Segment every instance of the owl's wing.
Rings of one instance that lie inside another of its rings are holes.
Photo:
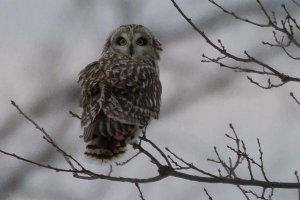
[[[104,75],[102,71],[102,62],[98,61],[94,61],[96,62],[91,63],[82,70],[79,74],[79,79],[78,81],[80,85],[82,94],[81,97],[80,105],[83,109],[83,111],[81,119],[81,124],[84,128],[85,127],[92,123],[92,122],[100,111],[101,109],[101,105],[104,100],[103,91],[105,89],[104,86],[99,87],[99,83],[103,79]]]
[[[121,62],[115,63],[108,63],[101,60],[88,65],[84,70],[80,72],[79,78],[79,82],[82,89],[82,93],[81,106],[83,110],[81,122],[83,127],[89,126],[94,120],[102,109],[106,116],[123,123],[141,126],[146,126],[151,118],[158,118],[160,105],[161,87],[158,75],[155,66],[150,63]]]
[[[110,92],[106,99],[105,103],[102,108],[105,114],[109,117],[124,123],[133,124],[140,126],[146,126],[149,122],[151,118],[158,118],[160,108],[161,86],[155,65],[146,62],[132,63],[128,62],[123,64],[121,63],[115,64],[105,71],[105,84],[110,88]]]

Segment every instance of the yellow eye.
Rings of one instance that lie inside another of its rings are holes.
[[[141,38],[137,39],[136,44],[140,46],[142,46],[146,45],[147,42],[146,39],[145,40],[142,36]]]
[[[119,37],[117,40],[117,44],[121,46],[125,46],[127,43],[126,39],[122,37]]]

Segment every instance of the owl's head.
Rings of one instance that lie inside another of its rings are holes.
[[[115,53],[122,54],[134,59],[149,57],[153,57],[155,59],[159,59],[159,54],[162,50],[161,44],[158,39],[156,39],[149,29],[141,25],[131,24],[129,25],[122,25],[112,32],[108,38],[104,48],[103,53],[109,51]]]

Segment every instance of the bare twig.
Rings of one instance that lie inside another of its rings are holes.
[[[82,169],[84,169],[82,165],[75,159],[70,155],[68,154],[59,147],[55,142],[44,129],[40,127],[37,123],[25,114],[14,101],[11,101],[11,103],[19,112],[22,116],[35,126],[35,128],[39,130],[44,135],[43,138],[44,139],[56,149],[64,158],[73,170],[77,170],[76,169],[72,162],[73,161]]]
[[[35,165],[39,167],[45,168],[56,171],[57,172],[71,172],[73,173],[78,171],[76,170],[70,169],[66,169],[54,167],[48,164],[43,164],[27,159],[15,154],[16,153],[10,153],[0,149],[0,151],[1,153],[15,158],[31,164]]]
[[[177,155],[168,148],[166,148],[167,151],[177,159],[183,163],[189,168],[187,169],[192,169],[201,173],[208,176],[213,177],[217,179],[220,177],[217,176],[212,174],[198,168],[192,163],[189,163]]]
[[[127,164],[141,153],[139,150],[138,152],[125,161],[123,162],[116,162],[117,167],[118,166],[122,166]]]
[[[290,92],[290,96],[294,99],[297,104],[300,105],[300,101],[294,96],[293,92]]]
[[[79,118],[77,119],[81,120],[81,117],[73,112],[71,111],[69,111],[69,114],[76,118]]]
[[[206,189],[205,187],[204,190],[205,193],[209,199],[209,200],[213,200],[213,199],[210,195]]]
[[[259,74],[262,75],[277,76],[277,75],[271,72],[268,72],[263,70],[261,71],[245,67],[236,66],[232,66],[228,65],[223,62],[220,62],[221,58],[222,59],[226,57],[219,57],[215,59],[209,57],[204,54],[201,56],[206,59],[201,60],[201,62],[210,62],[218,64],[221,68],[222,67],[226,68],[231,69],[236,72],[249,73]]]
[[[238,149],[239,151],[240,147],[240,139],[238,137],[233,125],[230,122],[229,126],[231,129],[234,135],[234,138],[230,136],[227,133],[226,136],[234,140],[236,144],[236,149]],[[238,167],[242,160],[242,158],[241,154],[237,154],[237,156],[236,160],[235,165],[231,167],[231,171],[236,171],[234,170]]]
[[[145,199],[142,192],[138,183],[135,183],[135,185],[137,188],[139,192],[141,200],[145,200]]]
[[[300,3],[295,0],[291,0],[292,2],[298,6],[300,6]]]
[[[250,176],[251,180],[254,180],[254,178],[252,170],[251,161],[253,159],[250,159],[247,153],[247,149],[245,144],[242,140],[243,154],[242,152],[243,157],[247,160],[248,168],[248,169]]]
[[[239,16],[232,11],[229,11],[219,4],[217,3],[213,0],[207,0],[216,6],[223,11],[223,12],[232,16],[236,19],[241,20],[239,21],[243,21],[250,24],[261,27],[268,27],[270,26],[269,23],[263,23],[265,24],[255,22],[245,18],[243,18]]]
[[[219,39],[215,43],[206,35],[204,31],[197,27],[192,21],[181,9],[175,1],[176,0],[171,0],[174,6],[177,10],[182,16],[192,27],[196,32],[204,38],[207,43],[222,55],[216,58],[211,58],[203,54],[203,58],[202,62],[212,62],[217,64],[221,67],[223,67],[234,70],[236,72],[254,73],[262,75],[273,76],[278,77],[282,82],[278,84],[273,84],[268,80],[269,86],[264,86],[259,83],[248,77],[249,80],[254,84],[260,87],[265,89],[269,89],[279,87],[289,82],[300,82],[300,78],[287,75],[280,72],[273,67],[263,62],[252,56],[251,57],[247,51],[244,52],[247,58],[238,56],[237,56],[229,52]],[[300,48],[300,42],[295,39],[294,34],[292,22],[297,28],[299,27],[297,23],[296,19],[292,18],[290,14],[284,5],[282,6],[286,13],[286,17],[281,24],[282,28],[278,25],[275,13],[269,14],[265,7],[263,5],[260,0],[256,0],[267,21],[266,23],[258,23],[239,16],[235,12],[229,11],[213,0],[207,0],[219,8],[224,12],[230,15],[239,20],[259,27],[270,27],[274,29],[273,34],[276,44],[272,44],[268,42],[262,42],[265,44],[272,46],[276,46],[281,47],[286,54],[291,58],[296,60],[299,58],[291,55],[286,48],[292,44]],[[240,63],[255,64],[252,68],[236,66],[232,66],[225,63],[224,59],[235,60],[233,61]],[[282,39],[278,39],[276,32],[282,33],[288,40],[286,44],[283,43],[284,36]],[[259,67],[263,70],[256,70],[255,67]]]
[[[260,160],[260,164],[259,166],[263,175],[264,178],[268,183],[269,181],[266,175],[264,168],[263,155],[263,150],[262,152],[260,141],[258,137],[257,140],[257,141],[259,149],[260,157],[259,156]]]
[[[300,181],[299,176],[297,171],[294,172],[294,173],[296,177],[298,183],[300,183]],[[300,200],[300,187],[298,190],[298,200]]]
[[[112,176],[111,175],[113,171],[113,168],[111,164],[110,163],[110,168],[108,174],[108,176]]]
[[[239,185],[237,186],[247,200],[251,200],[250,199],[248,195],[248,192]]]
[[[246,193],[249,194],[253,195],[256,199],[269,200],[267,199],[263,196],[258,194],[255,192],[251,190],[247,190]]]
[[[282,6],[285,11],[287,15],[285,19],[282,23],[282,27],[278,26],[275,14],[275,12],[272,12],[272,16],[270,15],[263,5],[260,0],[256,0],[267,20],[267,22],[265,23],[258,23],[245,18],[239,16],[233,12],[229,11],[219,4],[212,0],[207,0],[216,6],[220,9],[225,13],[230,15],[236,19],[250,24],[255,26],[262,27],[271,27],[275,29],[275,30],[284,34],[288,37],[289,41],[289,43],[293,43],[300,48],[300,43],[295,39],[293,31],[292,26],[290,23],[290,19],[296,26],[298,25],[295,19],[291,17],[284,4]],[[286,26],[288,23],[288,29]],[[273,45],[271,46],[275,46],[277,45]]]
[[[169,160],[168,159],[168,158],[159,147],[150,140],[149,140],[145,137],[144,137],[139,138],[143,141],[145,141],[151,145],[151,146],[157,150],[164,159],[169,167],[173,167],[172,166]]]
[[[276,85],[270,82],[272,81],[269,79],[268,80],[268,85],[266,86],[264,86],[257,82],[252,79],[251,77],[247,76],[248,80],[252,83],[256,85],[261,88],[266,89],[268,89],[280,87],[286,83],[287,82],[283,82],[281,83]]]

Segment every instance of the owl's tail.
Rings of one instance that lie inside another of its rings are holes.
[[[87,143],[86,148],[85,155],[98,159],[105,160],[110,160],[122,154],[126,151],[126,144],[124,140],[120,140],[120,141],[113,139],[115,138],[110,138],[101,136],[94,139],[93,139]]]
[[[135,125],[124,124],[105,117],[106,118],[100,118],[85,129],[84,136],[85,141],[87,142],[85,154],[90,157],[103,160],[110,160],[117,157],[122,154],[125,153],[127,144],[132,142],[139,134],[139,127]]]

